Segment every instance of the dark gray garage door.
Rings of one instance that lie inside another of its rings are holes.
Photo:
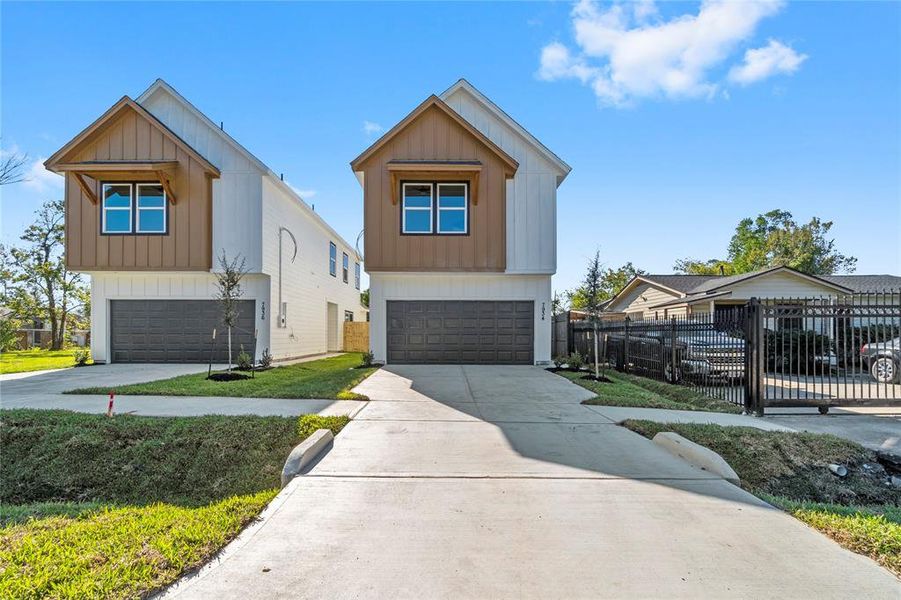
[[[212,350],[212,361],[222,363],[227,362],[227,337],[225,328],[221,323],[221,309],[218,303],[212,300],[111,300],[110,304],[111,354],[112,362],[163,362],[202,363],[210,360],[212,329],[217,328],[217,337]],[[240,304],[239,324],[232,332],[233,356],[237,356],[242,343],[249,354],[253,352],[253,331],[255,323],[254,300],[242,300]]]
[[[387,362],[398,364],[533,364],[534,304],[530,301],[387,301]]]

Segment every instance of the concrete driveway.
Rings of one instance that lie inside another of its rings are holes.
[[[796,598],[899,597],[900,582],[869,559],[847,552],[819,533],[707,472],[697,470],[579,403],[589,393],[558,376],[532,367],[405,367],[383,368],[356,389],[373,399],[336,439],[334,446],[306,475],[293,479],[267,511],[262,522],[246,530],[216,561],[166,593],[181,598],[484,598],[785,597]]]
[[[115,363],[85,367],[36,372],[0,375],[0,408],[62,409],[90,413],[106,413],[109,398],[104,395],[63,395],[64,391],[88,387],[99,387],[114,390],[120,386],[151,381],[207,371],[208,366],[201,364],[127,364]],[[115,412],[151,416],[193,416],[209,414],[234,415],[292,416],[314,413],[327,415],[340,414],[353,414],[364,406],[365,402],[318,399],[291,399],[169,396],[116,396]],[[226,365],[213,365],[213,370],[224,369]]]

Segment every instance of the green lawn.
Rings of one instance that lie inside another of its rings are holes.
[[[55,351],[38,349],[11,351],[0,353],[0,374],[15,373],[75,367],[74,355],[76,348],[63,350]]]
[[[208,380],[205,373],[187,375],[144,383],[115,387],[116,394],[123,395],[219,396],[240,397],[346,399],[367,399],[349,391],[376,370],[376,367],[360,369],[361,353],[348,353],[339,356],[274,368],[256,373],[254,379],[224,382]],[[107,394],[111,390],[106,387],[92,387],[67,391],[72,394]]]
[[[650,438],[662,431],[671,431],[717,452],[732,466],[741,480],[742,487],[784,510],[831,537],[849,549],[869,556],[901,577],[901,492],[868,473],[863,465],[878,465],[874,452],[852,442],[829,435],[808,433],[770,432],[754,428],[691,424],[664,424],[647,421],[625,421],[623,425]],[[849,475],[842,479],[833,475],[826,467],[830,462],[848,466]]]
[[[183,571],[198,567],[253,520],[278,491],[281,469],[290,450],[317,427],[339,432],[349,419],[308,415],[298,418],[238,416],[178,417],[101,416],[67,412],[18,409],[0,412],[0,436],[4,440],[0,473],[0,598],[83,597],[136,598],[175,581]]]
[[[652,408],[740,413],[741,407],[732,403],[707,397],[694,391],[688,387],[670,384],[607,369],[604,373],[612,382],[606,383],[582,379],[588,372],[557,371],[558,374],[595,393],[596,397],[583,402],[584,404]]]

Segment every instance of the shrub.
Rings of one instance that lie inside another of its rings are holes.
[[[21,326],[21,322],[16,319],[7,316],[5,317],[0,317],[0,352],[18,349],[19,341],[19,336],[17,331]]]
[[[267,347],[263,352],[261,356],[260,363],[260,367],[264,369],[270,368],[272,364],[272,356]]]
[[[566,361],[570,369],[578,371],[584,367],[585,363],[583,356],[577,352],[573,352],[567,357]]]
[[[361,367],[372,367],[374,359],[374,354],[370,351],[368,351],[361,354]]]
[[[241,345],[241,349],[238,355],[236,360],[237,364],[237,370],[248,371],[253,369],[253,359],[244,349],[243,345]]]
[[[76,366],[85,366],[91,357],[90,350],[85,347],[78,347],[74,352],[73,356]]]
[[[314,433],[317,429],[328,429],[336,436],[341,430],[350,420],[346,415],[334,416],[324,416],[313,414],[299,416],[297,427],[297,433],[301,440],[305,439]]]
[[[567,362],[567,357],[563,355],[557,355],[552,358],[552,361],[556,369],[561,369]]]

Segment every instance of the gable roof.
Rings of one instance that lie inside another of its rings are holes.
[[[664,288],[674,293],[680,298],[654,305],[656,307],[693,301],[705,296],[709,298],[720,297],[726,293],[725,289],[732,285],[779,272],[786,272],[835,290],[841,293],[879,289],[901,288],[901,277],[885,275],[880,276],[852,275],[813,276],[785,266],[776,266],[752,272],[729,276],[707,275],[647,274],[635,276],[610,302],[611,306],[623,296],[642,282]],[[850,278],[859,279],[854,282]]]
[[[500,159],[508,168],[512,174],[518,169],[519,163],[485,135],[457,113],[442,100],[433,94],[424,101],[353,160],[350,164],[353,171],[358,171],[360,165],[382,148],[402,131],[412,122],[427,110],[434,107],[442,112],[472,135]]]
[[[59,172],[63,170],[56,168],[61,164],[60,160],[81,144],[88,140],[91,136],[104,130],[114,122],[122,112],[129,110],[133,111],[146,120],[181,149],[187,153],[206,169],[218,176],[220,170],[142,106],[127,96],[123,96],[97,119],[73,138],[44,162],[44,167],[53,172]]]
[[[834,275],[822,276],[822,278],[850,289],[856,292],[867,292],[886,291],[893,290],[897,291],[901,290],[901,276],[882,274],[876,274],[874,275]]]
[[[334,237],[352,251],[355,247],[347,242],[342,236],[305,202],[301,196],[278,175],[259,159],[209,118],[163,79],[159,78],[138,97],[137,102],[141,103],[145,102],[157,92],[164,91],[181,104],[193,115],[203,122],[207,127],[260,170],[266,176],[282,191],[297,201],[303,210]]]
[[[461,78],[439,96],[442,100],[446,100],[456,92],[462,90],[478,102],[482,106],[504,123],[521,137],[553,165],[559,170],[560,174],[558,185],[562,182],[571,171],[571,167],[557,155],[548,148],[527,130],[474,86],[465,79]]]

